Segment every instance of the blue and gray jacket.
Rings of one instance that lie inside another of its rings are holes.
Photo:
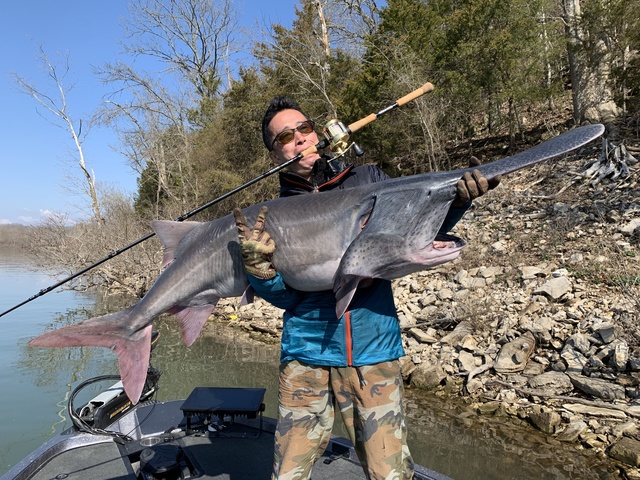
[[[336,304],[334,291],[304,292],[288,287],[278,273],[274,279],[262,280],[249,276],[249,280],[256,294],[275,306],[284,309],[281,349],[281,361],[297,360],[306,364],[338,367],[367,365],[397,359],[405,354],[390,281],[376,279],[369,285],[356,291],[347,311],[341,318],[336,318],[335,312]],[[290,172],[280,173],[280,196],[287,196],[347,188],[385,180],[389,177],[376,166],[346,167],[338,162],[329,162],[324,157],[317,162],[310,181]],[[451,207],[441,231],[446,233],[459,221],[469,205],[458,208]]]

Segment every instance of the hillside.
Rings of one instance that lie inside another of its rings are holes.
[[[30,228],[25,226],[16,224],[7,224],[5,225],[0,225],[0,247],[16,248],[26,244],[29,240]]]

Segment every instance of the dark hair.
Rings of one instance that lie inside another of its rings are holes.
[[[281,111],[289,109],[297,110],[301,113],[308,119],[308,117],[294,100],[285,96],[279,96],[272,99],[263,117],[262,124],[262,133],[263,141],[268,150],[271,151],[272,149],[273,140],[268,129],[270,123],[275,116]]]

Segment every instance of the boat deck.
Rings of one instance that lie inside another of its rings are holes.
[[[100,479],[135,480],[170,480],[203,479],[258,480],[271,478],[275,421],[269,418],[236,416],[229,418],[193,414],[185,416],[183,401],[149,402],[139,406],[119,419],[107,429],[127,435],[127,439],[106,435],[98,435],[70,430],[51,440],[4,475],[1,480],[50,480],[54,478],[73,480]],[[345,439],[333,438],[322,459],[315,464],[312,476],[313,480],[360,480],[366,478],[353,449]],[[428,480],[448,480],[446,476],[418,466],[415,479]]]

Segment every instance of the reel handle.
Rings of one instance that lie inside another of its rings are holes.
[[[433,91],[434,87],[429,81],[421,87],[398,99],[395,103],[384,109],[376,113],[373,113],[353,123],[348,126],[348,130],[352,133],[375,120],[383,114],[399,106],[401,106],[429,92]]]

